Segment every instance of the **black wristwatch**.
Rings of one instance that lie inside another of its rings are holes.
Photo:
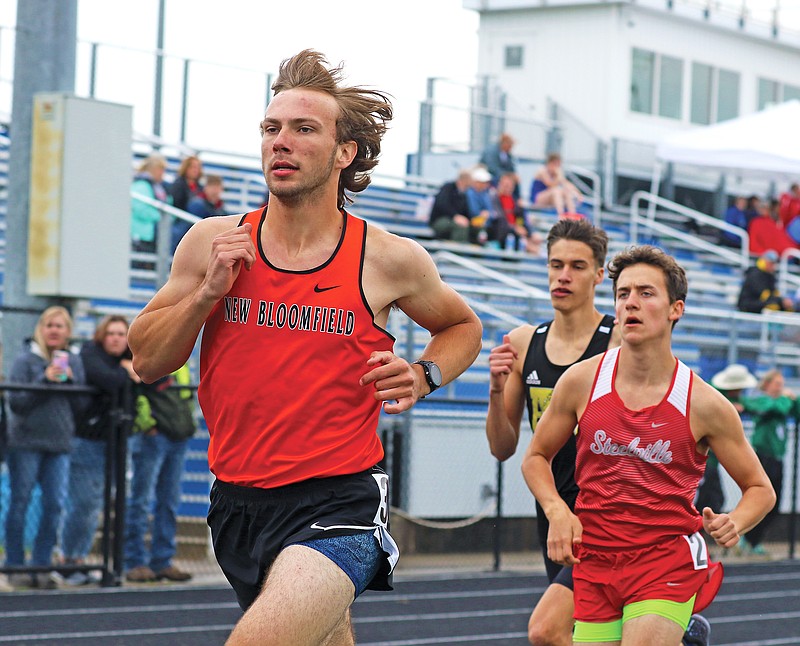
[[[423,360],[419,360],[413,363],[415,363],[422,366],[425,378],[430,390],[429,394],[439,388],[442,384],[442,374],[440,369],[436,363],[432,361]]]

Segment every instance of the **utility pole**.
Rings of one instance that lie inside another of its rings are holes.
[[[2,340],[8,362],[17,354],[23,340],[32,335],[38,316],[43,309],[52,304],[52,300],[29,295],[27,289],[28,246],[29,230],[28,226],[33,96],[40,92],[74,93],[77,31],[77,0],[18,0],[15,49],[9,167],[2,331]]]

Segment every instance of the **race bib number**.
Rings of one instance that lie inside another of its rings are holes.
[[[683,536],[689,545],[692,563],[695,570],[708,569],[708,547],[700,532],[693,533],[695,534]]]
[[[389,516],[389,480],[387,475],[382,473],[373,473],[372,476],[375,480],[379,490],[380,496],[380,502],[373,521],[376,525],[386,528]]]

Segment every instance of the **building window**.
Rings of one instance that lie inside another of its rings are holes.
[[[696,62],[692,64],[691,102],[690,119],[692,123],[706,125],[711,123],[712,81],[712,67],[707,65]]]
[[[635,48],[634,47],[632,55],[631,93],[630,108],[633,112],[651,114],[653,110],[653,100],[655,65],[655,53]]]
[[[705,125],[734,118],[739,115],[739,93],[740,77],[738,73],[713,67],[702,63],[692,63],[692,83],[690,121],[696,124]]]
[[[523,68],[523,58],[524,48],[520,45],[510,45],[505,47],[505,68]]]
[[[718,74],[717,101],[716,122],[723,121],[735,118],[739,116],[739,87],[740,77],[738,73],[726,70],[719,69]]]
[[[762,78],[758,78],[758,109],[759,111],[772,104],[780,102],[779,89],[780,91],[780,84],[776,81]]]
[[[794,99],[800,99],[800,87],[781,83],[777,81],[762,78],[758,78],[758,105],[757,109],[761,110],[770,105]]]
[[[800,99],[800,87],[796,86],[788,85],[784,85],[783,100],[788,101],[798,99]]]
[[[680,120],[681,116],[683,73],[683,60],[666,56],[660,56],[659,99],[659,115]]]
[[[632,67],[630,107],[631,111],[677,119],[682,117],[683,60],[644,50],[634,48],[632,54]]]

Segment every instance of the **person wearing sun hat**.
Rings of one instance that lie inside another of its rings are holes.
[[[741,407],[740,398],[743,391],[756,387],[758,383],[757,378],[751,374],[745,365],[733,363],[714,375],[711,379],[711,385],[722,393],[734,406],[741,414]],[[714,509],[721,509],[725,503],[725,499],[719,471],[719,464],[713,452],[709,452],[706,468],[698,489],[695,505],[698,509],[708,506]]]

